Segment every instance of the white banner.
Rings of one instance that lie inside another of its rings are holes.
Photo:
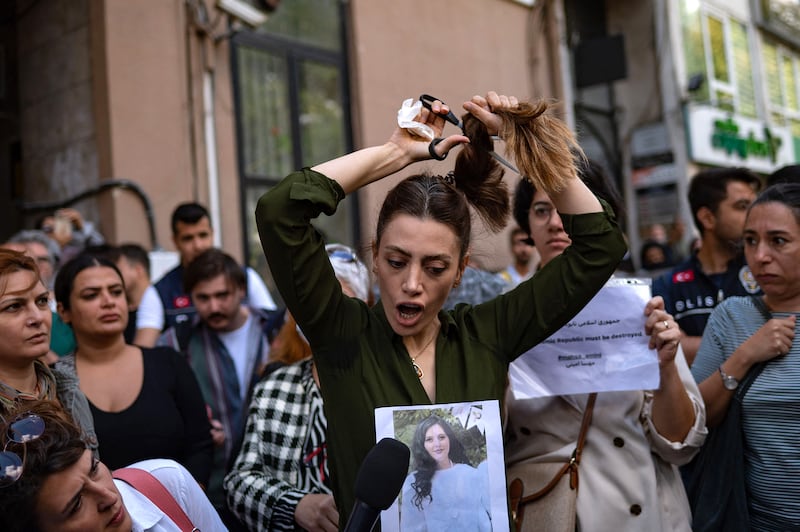
[[[582,311],[565,326],[543,342],[521,356],[511,364],[509,373],[512,390],[516,399],[610,391],[656,389],[659,385],[659,374],[657,352],[648,348],[649,338],[644,331],[644,307],[651,297],[651,279],[611,278]]]

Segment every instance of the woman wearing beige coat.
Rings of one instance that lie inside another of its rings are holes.
[[[690,510],[678,467],[690,461],[704,442],[707,432],[705,425],[705,406],[679,345],[680,331],[672,316],[665,312],[662,298],[654,297],[643,310],[646,317],[645,334],[650,337],[650,348],[656,350],[659,358],[660,385],[658,390],[598,393],[579,465],[579,486],[577,498],[576,529],[583,531],[689,531],[691,522]],[[509,393],[506,456],[510,482],[527,463],[567,464],[576,446],[588,395],[556,396],[515,401]],[[526,180],[517,187],[514,213],[518,223],[530,233],[542,259],[542,266],[561,253],[570,243],[558,213],[554,210],[547,195],[533,189]],[[579,168],[581,177],[593,192],[614,207],[618,205],[614,189],[603,173],[589,163]],[[525,519],[522,530],[536,530],[536,524]]]

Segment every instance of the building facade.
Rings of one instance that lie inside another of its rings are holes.
[[[172,249],[168,217],[176,203],[195,200],[210,206],[219,246],[257,268],[269,280],[254,225],[253,210],[258,197],[288,172],[389,138],[400,102],[426,92],[447,101],[458,114],[462,101],[492,89],[522,97],[561,100],[560,112],[578,133],[583,149],[615,178],[627,202],[627,231],[634,251],[652,223],[692,225],[685,196],[690,175],[705,166],[744,165],[762,174],[799,160],[800,128],[800,2],[793,0],[447,0],[434,4],[421,0],[240,0],[267,15],[265,22],[242,19],[221,8],[221,0],[16,0],[0,4],[0,186],[8,192],[0,196],[0,239],[34,223],[39,216],[70,200],[112,242],[136,241],[150,248]],[[319,222],[326,237],[366,249],[371,241],[380,200],[397,177],[374,184],[345,201],[335,216]],[[477,230],[474,255],[479,265],[498,270],[510,261],[506,236]],[[453,160],[415,164],[407,171],[447,172]]]

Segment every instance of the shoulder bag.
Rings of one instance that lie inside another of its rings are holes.
[[[576,527],[578,476],[578,470],[588,428],[590,424],[597,393],[591,393],[588,398],[576,446],[569,461],[563,464],[555,463],[532,463],[526,462],[510,466],[507,471],[507,476],[510,480],[509,487],[509,495],[513,521],[518,532],[541,530],[553,532],[574,532]]]

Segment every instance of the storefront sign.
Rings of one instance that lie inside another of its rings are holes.
[[[689,140],[690,158],[695,162],[720,166],[743,166],[760,173],[769,173],[778,168],[795,162],[792,136],[788,128],[771,126],[764,122],[744,117],[711,107],[692,107],[687,110],[687,123]]]

